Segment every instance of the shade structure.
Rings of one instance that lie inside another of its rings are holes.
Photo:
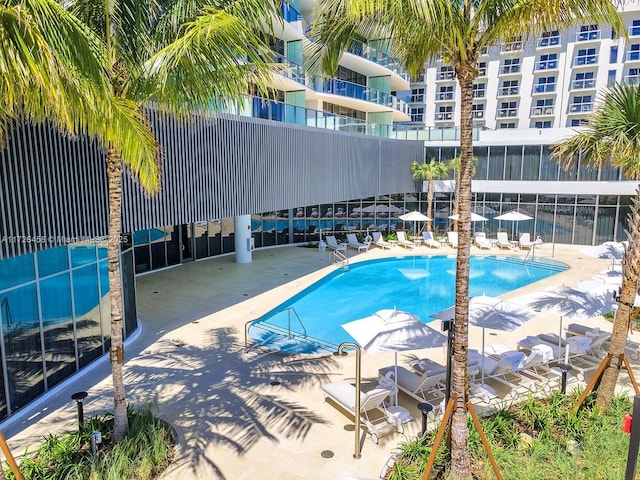
[[[488,219],[484,217],[473,212],[471,214],[471,222],[485,221],[489,220]],[[457,214],[453,214],[455,215],[448,216],[448,218],[458,222],[459,219],[459,215]]]
[[[494,217],[494,220],[505,221],[512,221],[512,239],[514,236],[515,226],[517,222],[529,220],[533,220],[533,217],[516,210],[505,213],[499,216]]]
[[[499,298],[483,295],[469,298],[469,324],[483,328],[482,343],[482,356],[481,360],[482,370],[482,378],[484,382],[485,328],[503,331],[512,331],[519,327],[535,316],[535,312],[521,305],[505,301]],[[454,318],[455,310],[455,305],[430,316],[436,318],[446,320]]]
[[[522,296],[512,299],[513,302],[527,306],[535,310],[543,311],[553,313],[560,316],[559,339],[559,346],[561,346],[563,317],[573,321],[579,321],[612,312],[615,306],[612,295],[598,294],[582,291],[563,285],[558,285],[549,287],[540,292]]]
[[[364,351],[370,354],[386,352],[395,352],[395,377],[397,380],[397,352],[437,347],[441,347],[448,339],[442,333],[426,325],[415,315],[394,309],[382,309],[370,316],[341,325]],[[395,389],[395,397],[397,406],[397,383]]]
[[[401,215],[397,218],[406,222],[414,222],[414,237],[416,234],[417,226],[417,222],[421,222],[432,221],[431,218],[417,211],[411,211],[411,212]]]

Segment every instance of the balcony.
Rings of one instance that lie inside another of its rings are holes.
[[[557,84],[555,83],[546,83],[542,84],[537,84],[533,86],[532,90],[532,94],[534,95],[539,94],[552,93],[556,91],[556,88]]]
[[[537,44],[537,48],[548,48],[557,47],[561,46],[560,36],[558,35],[554,35],[556,36],[543,37],[538,40]]]
[[[596,89],[596,80],[592,78],[590,79],[585,79],[573,80],[570,85],[570,90]]]
[[[450,81],[455,79],[455,71],[441,71],[439,72],[438,72],[436,77],[436,81]]]
[[[590,54],[588,55],[582,55],[574,57],[573,64],[574,67],[583,66],[587,66],[596,65],[598,61],[598,54]]]
[[[484,99],[486,95],[486,89],[476,89],[472,91],[472,98],[477,99]]]
[[[586,103],[581,103],[573,104],[569,105],[569,114],[576,114],[588,112],[592,112],[593,110],[594,103],[592,102],[588,102]]]
[[[501,75],[520,74],[521,69],[521,65],[519,64],[513,64],[511,65],[504,65],[500,67],[499,72],[500,76]]]
[[[434,120],[435,121],[437,122],[442,121],[452,121],[453,119],[453,112],[438,112],[440,113],[435,113]]]
[[[476,110],[472,111],[472,118],[475,120],[480,119],[484,119],[485,117],[484,113],[485,114],[484,110]]]
[[[628,36],[631,37],[635,37],[640,36],[640,25],[633,25],[628,27]]]
[[[511,96],[515,96],[519,95],[520,86],[510,86],[508,87],[502,87],[498,89],[497,94],[498,97]]]
[[[501,53],[509,53],[522,51],[523,42],[519,40],[518,41],[508,42],[503,44],[501,49]]]
[[[362,85],[338,79],[330,79],[322,77],[315,77],[313,81],[313,89],[317,92],[337,95],[371,102],[388,107],[395,110],[398,110],[408,115],[409,108],[407,103],[388,93]]]
[[[640,81],[640,75],[625,75],[623,78],[623,83],[627,84],[628,85],[637,85]]]
[[[501,108],[503,109],[498,109],[496,115],[497,118],[514,118],[518,116],[518,109],[516,108]]]
[[[386,68],[402,77],[406,77],[406,73],[400,62],[396,59],[390,56],[387,52],[364,43],[356,41],[352,41],[347,50],[348,52],[366,59]]]
[[[600,40],[601,36],[601,30],[590,30],[588,31],[582,31],[576,33],[576,42],[583,42]]]
[[[279,74],[298,83],[305,85],[305,72],[304,67],[290,60],[286,57],[280,55],[276,55],[273,59],[277,66],[277,70]]]
[[[435,101],[453,101],[454,99],[454,92],[452,91],[450,92],[440,92],[436,93],[435,97]]]
[[[557,58],[552,60],[542,60],[535,63],[535,71],[540,71],[557,70],[558,68],[558,62]]]
[[[632,50],[626,53],[626,62],[636,62],[640,61],[640,50]]]
[[[424,103],[425,101],[425,95],[423,94],[419,94],[415,95],[411,95],[409,98],[409,103]]]
[[[554,106],[550,105],[546,105],[548,106],[536,106],[532,107],[531,112],[531,117],[554,116]]]

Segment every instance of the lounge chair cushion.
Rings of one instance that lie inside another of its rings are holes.
[[[325,395],[329,397],[350,411],[355,412],[356,389],[353,385],[346,381],[339,381],[323,385],[322,389]],[[361,392],[361,411],[367,410],[376,407],[367,405],[366,399],[375,396],[381,395],[383,398],[391,393],[389,390],[381,388],[376,388],[366,392]]]

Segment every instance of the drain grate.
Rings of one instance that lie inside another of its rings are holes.
[[[331,458],[334,456],[334,452],[330,450],[323,450],[321,453],[321,457],[326,458]]]
[[[271,384],[269,385],[273,386],[277,386],[281,385],[281,382],[276,380],[269,383]]]

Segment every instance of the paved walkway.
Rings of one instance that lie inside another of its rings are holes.
[[[353,421],[323,400],[320,389],[323,382],[354,378],[354,355],[339,358],[328,356],[291,356],[256,349],[244,354],[244,328],[246,323],[279,304],[330,271],[329,256],[314,249],[288,247],[255,251],[253,263],[240,265],[230,256],[206,260],[137,277],[138,314],[144,328],[137,339],[127,346],[125,370],[128,400],[133,403],[154,402],[160,415],[175,425],[179,436],[176,465],[164,477],[171,480],[184,478],[237,480],[260,478],[303,479],[363,477],[377,478],[381,468],[403,436],[385,435],[377,446],[365,438],[360,461],[353,458],[354,444]],[[1,426],[13,452],[19,453],[46,435],[76,428],[76,408],[70,397],[72,392],[86,389],[85,416],[111,409],[110,365],[100,360],[92,370],[66,384],[60,391]],[[555,259],[571,264],[570,270],[505,296],[509,297],[561,283],[573,286],[608,266],[610,262],[580,255],[578,247],[556,245],[553,251]],[[557,317],[550,316],[548,321],[530,322],[514,332],[500,333],[499,342],[509,344],[526,335],[557,329]],[[393,363],[392,354],[363,358],[363,382],[375,383],[377,367]],[[350,253],[352,262],[361,259],[409,253],[397,247],[389,253],[378,249],[362,254]],[[480,329],[470,329],[470,346],[480,348]],[[539,257],[551,257],[552,245],[544,245],[535,253]],[[408,425],[407,435],[416,435],[420,428],[419,420]],[[610,329],[610,324],[601,319],[591,319],[590,324]],[[444,352],[429,352],[437,361],[443,361]],[[473,247],[472,253],[505,254],[496,250],[480,252]],[[437,253],[422,246],[416,253]],[[401,396],[401,402],[410,406],[415,402]],[[414,418],[420,415],[412,408]],[[454,250],[442,249],[452,255]]]

